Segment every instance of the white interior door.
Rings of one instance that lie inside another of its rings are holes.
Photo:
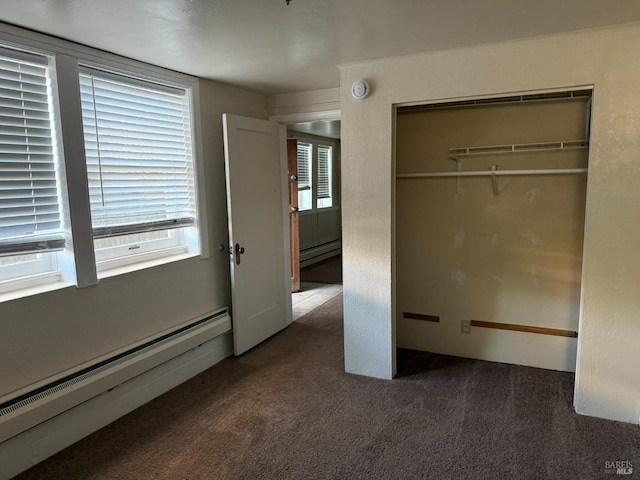
[[[269,121],[223,114],[229,232],[231,252],[232,316],[235,355],[240,355],[282,329],[291,322],[291,285],[288,240],[288,229],[286,159],[281,158],[281,141],[279,124]]]

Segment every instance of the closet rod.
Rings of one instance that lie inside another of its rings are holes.
[[[396,174],[396,178],[400,179],[405,178],[418,178],[441,177],[481,176],[512,175],[538,175],[561,174],[566,174],[585,173],[589,170],[586,168],[574,168],[570,169],[546,169],[514,170],[473,171],[449,172],[415,173]]]

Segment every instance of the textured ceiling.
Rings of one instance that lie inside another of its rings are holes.
[[[291,0],[290,6],[279,0],[2,0],[0,20],[179,71],[217,80],[268,93],[279,93],[329,88],[339,86],[338,64],[565,32],[640,21],[640,0]]]

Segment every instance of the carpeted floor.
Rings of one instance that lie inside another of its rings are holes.
[[[301,269],[300,274],[301,282],[309,282],[327,284],[342,284],[342,259],[340,255],[338,255]]]
[[[230,358],[19,476],[21,480],[65,479],[171,480],[188,479],[449,479],[569,479],[640,478],[640,430],[637,426],[575,415],[571,406],[573,378],[571,374],[403,350],[399,351],[400,377],[389,382],[343,373],[342,307],[340,295],[299,320],[284,331],[239,358]],[[634,461],[634,475],[620,477],[605,472],[605,461]]]

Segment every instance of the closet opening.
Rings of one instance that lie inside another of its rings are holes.
[[[592,89],[585,89],[398,107],[396,121],[395,248],[396,311],[396,346],[403,351],[419,351],[575,373],[580,306],[585,207],[587,185]],[[399,371],[404,356],[399,354]]]

